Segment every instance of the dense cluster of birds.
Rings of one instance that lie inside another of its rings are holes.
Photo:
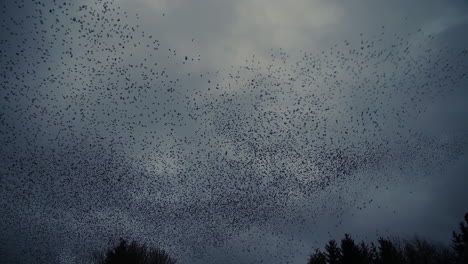
[[[181,54],[128,20],[130,15],[111,0],[101,0],[85,5],[77,1],[40,0],[22,1],[2,1],[0,8],[0,71],[1,177],[0,181],[1,233],[20,244],[30,240],[40,243],[57,234],[79,240],[92,240],[100,236],[132,236],[157,242],[169,249],[187,250],[209,244],[220,245],[241,233],[256,235],[248,230],[264,226],[301,226],[326,210],[325,204],[334,200],[333,212],[339,216],[342,209],[356,204],[358,194],[343,187],[331,191],[331,186],[352,181],[361,172],[380,171],[417,162],[421,168],[459,156],[463,150],[464,136],[446,142],[426,135],[411,125],[432,101],[449,93],[466,79],[467,51],[436,46],[437,37],[418,32],[406,35],[388,33],[383,27],[380,35],[359,37],[332,45],[322,52],[300,52],[294,56],[283,50],[271,50],[271,58],[251,58],[242,65],[235,65],[213,72],[195,71],[203,58],[198,54]],[[376,187],[388,178],[380,172],[360,188]]]

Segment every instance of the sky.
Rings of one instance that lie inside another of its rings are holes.
[[[308,1],[146,0],[84,1],[6,1],[0,2],[0,82],[1,171],[0,186],[0,236],[7,242],[0,245],[0,256],[9,263],[29,263],[33,260],[50,263],[87,263],[93,250],[101,250],[121,236],[163,248],[183,263],[304,263],[315,248],[348,232],[357,239],[373,240],[380,236],[421,236],[446,244],[467,209],[467,133],[468,38],[464,33],[468,24],[468,4],[462,0],[369,1]]]

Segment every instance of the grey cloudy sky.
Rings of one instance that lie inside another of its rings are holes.
[[[108,239],[126,237],[162,246],[184,263],[306,263],[308,254],[332,238],[338,238],[347,232],[358,238],[373,240],[380,235],[422,236],[448,243],[452,231],[467,210],[468,158],[466,153],[468,84],[466,58],[468,15],[468,2],[460,0],[388,1],[355,0],[349,1],[209,0],[191,1],[185,0],[83,1],[25,1],[1,2],[1,122],[2,157],[0,235],[9,242],[0,247],[0,252],[8,261],[28,263],[33,257],[56,263],[79,263],[90,250],[105,246]]]

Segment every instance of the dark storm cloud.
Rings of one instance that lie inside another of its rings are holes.
[[[270,256],[273,261],[304,261],[311,248],[342,232],[356,232],[365,236],[380,230],[405,233],[412,230],[426,232],[459,218],[464,207],[455,197],[462,192],[433,172],[450,173],[449,182],[465,182],[461,176],[467,169],[456,162],[465,161],[466,117],[466,79],[462,75],[466,67],[466,38],[461,34],[466,24],[466,3],[454,1],[405,2],[401,1],[296,1],[292,3],[277,1],[180,1],[93,3],[84,1],[79,3],[43,2],[3,4],[2,28],[8,33],[2,36],[2,193],[2,236],[14,242],[0,250],[13,259],[27,251],[24,262],[39,255],[61,263],[77,262],[76,247],[86,252],[101,245],[109,237],[125,236],[160,245],[189,262],[194,252],[206,246],[205,261],[229,263],[239,260],[257,262]],[[429,214],[431,204],[439,215],[426,225],[410,222]],[[446,201],[454,205],[448,218],[442,212]],[[403,216],[401,222],[391,221],[396,209]],[[363,219],[375,219],[376,226],[367,227]],[[427,235],[440,238],[441,234],[433,232]],[[434,182],[428,189],[423,181]],[[453,172],[445,169],[455,163]],[[82,241],[90,243],[81,249]]]

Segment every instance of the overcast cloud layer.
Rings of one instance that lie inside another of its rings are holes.
[[[222,0],[120,1],[92,1],[7,1],[1,4],[1,124],[0,235],[8,242],[0,247],[0,253],[6,261],[28,263],[33,259],[54,263],[80,263],[90,251],[104,247],[109,239],[125,237],[161,246],[184,263],[305,263],[312,249],[347,232],[358,238],[373,239],[380,235],[420,235],[442,242],[448,242],[452,231],[467,209],[468,194],[463,189],[468,183],[467,128],[467,46],[468,4],[464,1],[431,0],[417,1],[230,1]]]

